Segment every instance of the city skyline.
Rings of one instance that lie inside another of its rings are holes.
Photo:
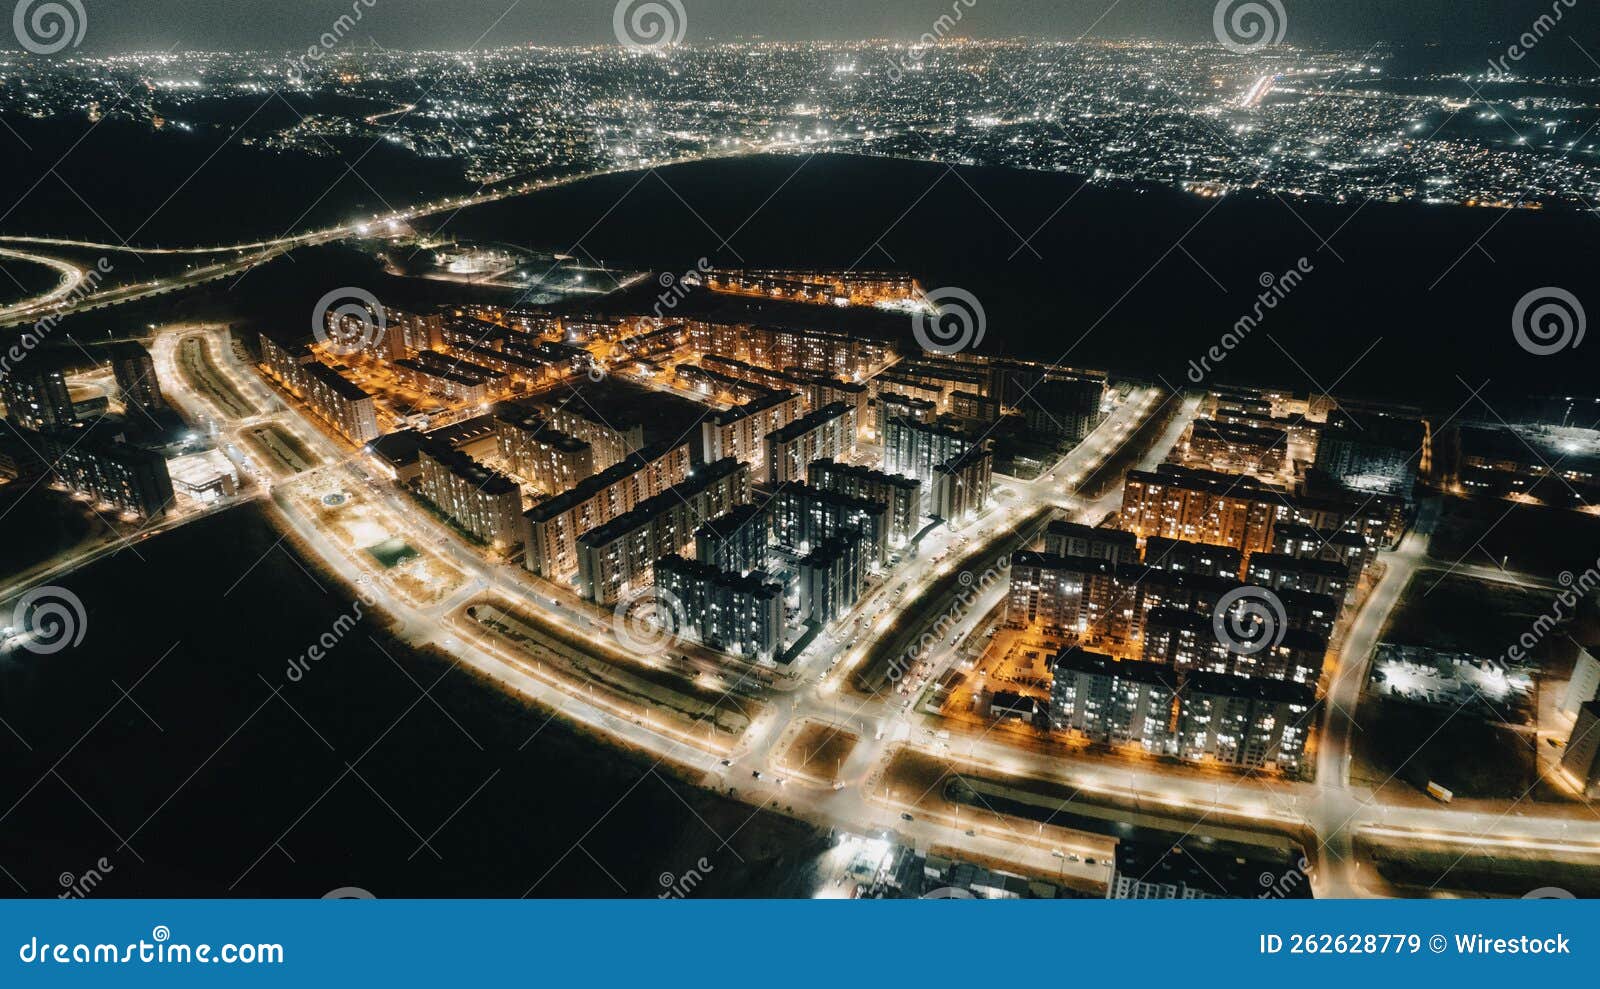
[[[666,20],[681,43],[748,41],[759,37],[779,41],[915,40],[924,37],[1079,39],[1203,42],[1212,39],[1216,0],[885,0],[871,4],[829,0],[803,6],[721,0],[625,0],[618,4],[577,0],[537,3],[514,0],[292,0],[230,12],[228,18],[190,18],[190,0],[96,0],[83,3],[85,31],[79,47],[93,53],[184,51],[294,51],[334,29],[342,41],[389,50],[433,51],[532,46],[590,46],[617,43],[614,15]],[[1578,37],[1597,28],[1591,11],[1556,0],[1516,0],[1506,4],[1462,6],[1449,0],[1425,0],[1400,7],[1377,0],[1355,0],[1337,5],[1283,2],[1273,6],[1226,0],[1226,8],[1251,7],[1244,17],[1283,18],[1281,40],[1293,45],[1364,46],[1378,42],[1487,45],[1515,41],[1536,18],[1556,8]],[[342,17],[355,23],[332,27]]]

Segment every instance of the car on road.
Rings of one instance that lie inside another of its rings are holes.
[[[905,821],[913,821],[914,817],[908,813],[901,813],[901,819]]]

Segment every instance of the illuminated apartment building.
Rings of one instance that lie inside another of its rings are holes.
[[[15,367],[9,367],[0,374],[0,395],[7,405],[7,418],[13,424],[24,429],[42,430],[71,425],[77,421],[66,378],[67,365],[57,354],[36,351],[30,354]]]
[[[1152,568],[1216,576],[1235,580],[1239,578],[1243,565],[1243,556],[1239,550],[1230,547],[1157,537],[1147,539],[1143,560],[1145,565]]]
[[[1268,769],[1296,775],[1301,770],[1315,703],[1315,688],[1290,682],[1211,673],[1189,674],[1179,716],[1180,757],[1193,761],[1214,760],[1228,765]]]
[[[1186,431],[1178,446],[1176,459],[1184,465],[1230,473],[1250,473],[1273,476],[1285,473],[1289,449],[1289,432],[1285,429],[1273,426],[1227,422],[1201,417],[1195,420]]]
[[[884,452],[884,470],[889,473],[912,477],[931,490],[934,479],[934,468],[954,460],[979,444],[969,433],[944,420],[926,423],[900,417],[888,418],[881,440]]]
[[[174,502],[174,490],[166,459],[159,454],[128,445],[111,427],[111,422],[103,420],[84,427],[50,430],[40,433],[18,431],[44,461],[53,480],[74,492],[128,514],[150,519],[165,513]]]
[[[857,430],[854,407],[835,402],[764,436],[766,473],[771,484],[783,484],[806,479],[808,466],[815,460],[845,460],[853,457],[856,451]]]
[[[420,475],[416,486],[420,494],[452,522],[478,540],[503,553],[522,543],[522,499],[520,487],[509,477],[489,469],[442,441],[424,441],[419,450]]]
[[[1052,659],[1051,724],[1057,730],[1073,731],[1097,743],[1117,745],[1135,745],[1152,754],[1167,756],[1177,755],[1176,712],[1179,681],[1171,666],[1133,661],[1118,662],[1107,656],[1068,646]]]
[[[1115,563],[1139,563],[1141,558],[1136,534],[1118,529],[1097,528],[1064,520],[1055,520],[1047,527],[1044,538],[1044,551],[1047,555],[1105,560]]]
[[[852,532],[867,545],[865,559],[870,566],[883,559],[888,550],[889,512],[884,504],[796,482],[784,485],[771,494],[765,504],[775,542],[803,555],[826,540],[846,532]]]
[[[550,580],[570,577],[578,570],[577,538],[595,528],[634,510],[641,503],[688,479],[691,463],[688,444],[672,446],[657,445],[634,454],[524,513],[526,569]]]
[[[899,418],[916,423],[934,423],[938,417],[938,409],[935,403],[891,392],[883,392],[877,396],[873,422],[874,434],[881,443],[888,434],[888,424],[891,419]]]
[[[1012,553],[1006,611],[1006,624],[1012,628],[1037,627],[1054,634],[1085,636],[1100,634],[1108,627],[1112,607],[1117,597],[1116,565],[1108,560],[1058,556],[1024,551]]]
[[[855,605],[864,590],[867,565],[864,541],[858,533],[846,531],[823,540],[797,562],[801,620],[828,624],[847,614]]]
[[[641,503],[632,510],[590,530],[577,538],[578,588],[585,599],[604,605],[613,605],[627,590],[651,584],[655,562],[664,556],[681,554],[693,547],[696,532],[708,521],[750,501],[750,467],[730,458],[699,468],[689,479]]]
[[[552,428],[542,417],[518,405],[502,403],[494,408],[497,449],[500,458],[509,469],[535,490],[545,494],[555,494],[570,489],[595,472],[592,446],[582,440]]]
[[[1222,474],[1165,464],[1153,472],[1131,471],[1127,474],[1120,520],[1122,527],[1144,538],[1159,537],[1232,547],[1244,554],[1271,550],[1273,525],[1287,495],[1247,476]]]
[[[768,451],[767,436],[782,429],[799,420],[804,414],[804,402],[801,396],[792,392],[773,392],[734,408],[712,413],[701,422],[701,460],[708,462],[730,457],[749,463],[759,476],[765,476],[768,469]]]
[[[889,516],[889,538],[891,546],[904,545],[917,533],[922,515],[922,484],[911,478],[889,474],[863,466],[851,465],[824,458],[812,462],[807,469],[807,481],[813,487],[826,491],[833,491],[885,505]]]
[[[769,536],[768,520],[763,505],[743,504],[709,520],[694,534],[697,562],[715,567],[719,570],[741,575],[763,570],[765,566]]]
[[[1342,602],[1349,588],[1350,574],[1349,567],[1340,562],[1272,553],[1256,553],[1251,558],[1245,579],[1248,583],[1275,591],[1300,591],[1331,596]]]
[[[453,370],[448,363],[441,365],[412,358],[390,360],[390,366],[401,381],[418,391],[464,405],[481,405],[489,399],[490,385],[485,379]],[[438,355],[431,350],[426,353]]]
[[[676,631],[687,633],[710,648],[756,659],[772,659],[782,647],[784,627],[784,591],[782,585],[764,582],[757,575],[741,576],[677,556],[666,556],[655,563],[655,586],[678,606],[672,612],[686,624]]]
[[[379,436],[374,400],[368,393],[335,369],[321,362],[309,346],[284,347],[263,333],[261,343],[263,362],[270,375],[276,379],[290,392],[303,400],[313,413],[332,426],[351,442],[361,446]]]
[[[644,430],[642,424],[611,417],[611,422],[604,419],[579,397],[544,406],[545,417],[550,426],[560,432],[571,435],[591,445],[595,471],[602,471],[622,461],[644,446]]]
[[[992,482],[993,468],[993,452],[981,446],[973,448],[950,460],[934,467],[928,509],[929,513],[951,524],[959,524],[971,521],[987,509]]]

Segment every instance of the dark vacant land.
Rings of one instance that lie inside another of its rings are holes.
[[[1464,565],[1499,566],[1504,563],[1512,570],[1553,578],[1563,572],[1579,574],[1595,566],[1600,558],[1600,516],[1577,511],[1513,503],[1495,499],[1448,498],[1440,523],[1431,540],[1430,551],[1434,557],[1450,561],[1461,560]]]
[[[255,509],[239,509],[141,545],[145,563],[126,552],[58,582],[82,598],[89,618],[82,646],[52,656],[14,655],[1,673],[0,716],[13,731],[0,731],[0,858],[10,895],[55,896],[62,874],[79,875],[104,857],[112,867],[96,895],[317,897],[338,887],[357,886],[383,897],[656,896],[664,874],[702,873],[693,896],[809,895],[811,859],[826,840],[808,827],[687,785],[650,759],[618,751],[485,684],[443,657],[410,653],[388,636],[382,616],[354,611],[347,593],[292,553]],[[338,641],[295,682],[285,671],[327,633]]]
[[[1450,710],[1429,708],[1368,696],[1359,707],[1355,762],[1351,782],[1374,787],[1405,785],[1424,791],[1429,782],[1437,782],[1464,798],[1523,798],[1535,784],[1537,772],[1535,738],[1495,722],[1482,720],[1467,713],[1453,714]]]
[[[1417,573],[1403,594],[1384,634],[1384,640],[1407,645],[1427,645],[1439,650],[1463,652],[1490,659],[1502,656],[1541,616],[1549,614],[1554,598],[1554,592],[1483,581],[1442,570],[1425,570]],[[1558,634],[1548,637],[1529,654],[1543,668],[1554,668],[1570,660],[1574,648],[1566,637]]]

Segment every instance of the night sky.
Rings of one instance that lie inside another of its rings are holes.
[[[561,45],[613,42],[613,0],[79,0],[86,12],[85,51],[154,50],[290,50],[310,45],[340,17],[358,8],[361,19],[350,40],[401,49],[454,49],[532,44]],[[686,42],[761,37],[790,40],[879,38],[915,39],[930,29],[937,18],[960,9],[958,33],[976,37],[1111,38],[1142,37],[1200,41],[1212,38],[1213,0],[742,0],[679,0],[687,13]],[[1511,41],[1560,0],[1279,0],[1286,11],[1288,44],[1366,45],[1377,41],[1467,43]],[[1600,40],[1600,23],[1591,0],[1574,0],[1562,28],[1592,45]],[[4,7],[43,5],[50,0],[6,0]]]

